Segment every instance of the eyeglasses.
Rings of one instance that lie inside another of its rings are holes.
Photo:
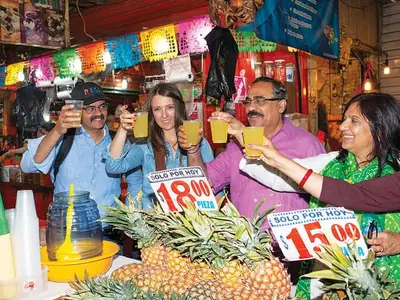
[[[368,239],[369,239],[373,238],[373,234],[375,233],[375,237],[379,236],[378,235],[378,229],[377,222],[374,220],[373,219],[370,223],[367,235]]]
[[[252,98],[248,97],[242,102],[245,107],[249,106],[253,103],[256,105],[262,106],[266,104],[268,100],[269,101],[275,101],[284,100],[286,99],[278,98],[266,98],[262,96],[255,96]]]
[[[108,104],[106,103],[104,103],[98,106],[88,106],[85,108],[82,109],[86,111],[86,113],[91,114],[92,114],[97,110],[95,109],[99,109],[100,112],[106,112],[108,108]]]

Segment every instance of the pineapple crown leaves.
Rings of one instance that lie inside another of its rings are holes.
[[[71,282],[70,285],[74,291],[68,294],[64,299],[75,300],[103,300],[114,299],[129,300],[133,299],[142,300],[188,300],[189,298],[185,296],[175,295],[174,293],[170,296],[158,291],[149,291],[145,292],[136,286],[133,281],[122,281],[118,279],[106,277],[88,278],[87,273],[85,276],[85,280],[81,280],[77,277],[77,282]]]
[[[259,228],[261,228],[261,227],[267,219],[267,216],[275,210],[279,205],[275,205],[269,208],[260,214],[259,213],[260,210],[262,205],[264,204],[265,200],[263,200],[257,205],[254,211],[252,219],[252,223]]]
[[[325,270],[317,271],[304,275],[304,277],[320,279],[324,285],[321,289],[327,292],[328,299],[335,299],[336,290],[344,290],[348,300],[370,300],[381,299],[390,300],[399,299],[400,294],[400,290],[396,289],[396,284],[388,278],[390,268],[382,273],[375,269],[374,265],[375,259],[375,255],[371,249],[365,260],[362,260],[354,243],[347,246],[349,255],[345,256],[340,248],[337,244],[323,245],[325,252],[317,252],[317,260],[326,265],[330,270]]]
[[[120,230],[133,239],[137,240],[139,248],[150,246],[159,240],[159,234],[156,229],[148,224],[146,212],[138,209],[141,207],[137,200],[130,197],[130,195],[128,196],[129,202],[129,207],[116,198],[114,198],[117,205],[115,207],[111,206],[105,206],[106,212],[104,216],[100,220],[107,223],[116,229]]]

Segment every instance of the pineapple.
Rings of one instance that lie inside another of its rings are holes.
[[[75,300],[102,299],[109,299],[130,300],[134,299],[139,300],[189,300],[188,297],[171,294],[170,296],[158,291],[150,291],[146,292],[137,287],[133,281],[121,281],[115,278],[99,277],[95,278],[91,278],[84,281],[79,280],[76,282],[71,283],[71,288],[75,291],[64,297],[64,299]]]
[[[370,249],[367,258],[364,260],[361,259],[355,246],[348,246],[349,257],[344,255],[340,247],[336,243],[329,246],[324,245],[325,252],[317,252],[317,259],[330,269],[317,271],[304,275],[304,277],[320,279],[323,284],[322,290],[325,292],[325,299],[367,300],[373,300],[378,299],[389,300],[400,299],[400,290],[396,288],[396,283],[388,278],[390,269],[381,272],[375,268],[374,264],[375,260],[375,253]]]
[[[182,257],[180,253],[176,250],[175,250],[168,248],[167,251],[166,260],[168,267],[173,271],[171,272],[178,273],[188,271],[190,268],[190,259],[186,257]]]
[[[211,277],[213,273],[217,283],[232,292],[240,292],[247,285],[254,298],[263,299],[288,299],[290,291],[290,278],[284,266],[271,253],[269,235],[265,232],[261,232],[259,227],[265,219],[268,212],[261,217],[257,216],[251,221],[241,216],[233,205],[229,202],[218,212],[203,212],[198,210],[190,201],[184,209],[184,214],[156,214],[150,219],[150,223],[154,222],[154,225],[162,223],[163,241],[169,247],[177,249],[185,256],[189,256],[198,267],[202,261],[203,265],[209,264],[212,268]],[[199,273],[200,278],[204,276]]]
[[[196,261],[198,262],[193,262],[190,267],[201,280],[205,280],[212,279],[215,277],[215,271],[206,263],[202,261]]]
[[[161,287],[165,281],[168,281],[171,275],[170,271],[167,267],[163,266],[154,266],[150,267],[143,267],[136,275],[133,280],[137,287],[141,289],[146,292],[149,291],[158,291]]]
[[[138,242],[138,247],[142,249],[141,254],[142,263],[147,266],[163,266],[167,264],[166,260],[167,250],[165,246],[161,243],[158,231],[153,227],[148,225],[146,219],[148,217],[145,211],[141,210],[140,200],[138,204],[136,199],[132,199],[128,194],[128,198],[130,205],[127,206],[117,199],[115,199],[118,205],[117,207],[107,207],[107,213],[101,220],[113,226],[117,229],[124,231],[125,234]]]
[[[244,270],[243,271],[244,267],[238,260],[234,260],[227,262],[222,268],[216,269],[215,273],[217,278],[231,291],[239,291],[243,289],[244,287],[244,278],[243,274]]]
[[[203,280],[205,281],[200,281],[186,289],[183,295],[187,297],[192,300],[226,300],[224,293],[224,288],[222,284],[213,280]]]
[[[290,290],[291,286],[290,277],[280,261],[276,257],[272,257],[268,260],[263,261],[260,263],[256,264],[254,268],[250,271],[246,277],[246,284],[255,295],[260,296],[261,299],[288,299],[290,294]]]
[[[161,291],[167,295],[171,295],[171,293],[175,293],[177,295],[182,295],[188,287],[194,285],[197,281],[198,283],[199,279],[194,271],[190,270],[186,270],[188,271],[184,271],[172,273],[171,277],[168,278],[168,280],[164,281],[160,289]]]
[[[119,268],[112,272],[111,277],[124,281],[131,280],[135,277],[138,272],[142,270],[143,265],[138,263],[134,263],[132,264],[126,265]]]
[[[149,247],[146,247],[142,248],[141,253],[141,259],[144,266],[166,266],[167,264],[167,248],[159,242],[153,244]]]
[[[135,204],[132,200],[128,207],[119,202],[119,208],[108,208],[107,216],[102,219],[119,229],[124,230],[127,235],[138,240],[138,245],[143,248],[142,253],[143,268],[137,272],[134,281],[138,288],[144,291],[163,290],[167,295],[171,292],[182,293],[185,287],[184,295],[198,299],[285,299],[289,298],[290,284],[289,277],[283,265],[271,253],[270,243],[271,239],[267,232],[260,231],[260,226],[266,218],[267,212],[250,220],[241,216],[233,205],[229,202],[219,211],[204,212],[198,210],[191,201],[187,203],[183,213],[164,213],[159,205],[151,211],[142,211],[135,208]],[[186,279],[179,282],[178,275]]]

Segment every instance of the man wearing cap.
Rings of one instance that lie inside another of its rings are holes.
[[[75,185],[76,190],[90,191],[90,197],[96,201],[102,216],[104,212],[101,206],[114,206],[113,196],[118,197],[120,193],[121,176],[108,174],[105,169],[105,165],[102,154],[112,141],[106,122],[108,106],[106,102],[108,98],[97,84],[90,82],[78,82],[71,93],[71,98],[77,100],[83,100],[83,106],[82,117],[73,109],[73,105],[66,105],[62,107],[58,120],[54,128],[45,136],[37,139],[29,140],[28,149],[23,156],[21,164],[22,171],[26,173],[50,173],[55,188],[54,193],[67,192],[71,183]],[[66,133],[76,129],[72,136],[73,140],[70,150],[58,168],[55,168],[56,157],[67,134]],[[142,177],[140,170],[127,174],[128,190],[132,195],[136,195],[141,187]]]

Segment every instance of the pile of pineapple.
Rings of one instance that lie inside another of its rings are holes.
[[[267,232],[260,230],[261,225],[265,220],[268,212],[255,216],[252,220],[242,217],[229,201],[219,211],[207,212],[200,211],[191,203],[187,203],[183,213],[164,213],[159,206],[150,211],[139,210],[136,202],[131,199],[129,207],[118,201],[118,207],[108,207],[106,216],[102,220],[118,229],[124,231],[126,235],[137,241],[141,252],[142,263],[127,265],[113,272],[110,280],[105,286],[115,285],[115,297],[119,298],[133,289],[148,293],[163,295],[159,298],[150,299],[244,299],[248,300],[289,299],[291,285],[290,277],[281,262],[271,254],[270,242],[271,238]],[[92,281],[92,293],[101,282]],[[82,288],[82,282],[76,288]]]

